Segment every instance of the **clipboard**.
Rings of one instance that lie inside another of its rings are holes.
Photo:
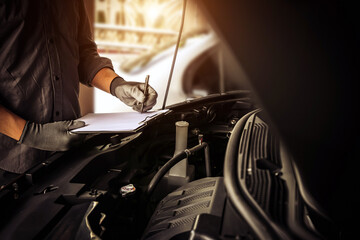
[[[153,120],[166,113],[170,110],[165,108],[165,110],[151,111],[145,113],[133,112],[106,113],[90,113],[78,119],[85,122],[85,126],[77,129],[71,130],[72,133],[80,134],[84,134],[115,133],[133,133],[138,131],[146,125],[147,125],[149,121]]]

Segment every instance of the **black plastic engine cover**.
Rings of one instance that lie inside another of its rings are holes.
[[[143,235],[143,239],[170,239],[176,235],[181,236],[182,233],[184,237],[188,235],[191,230],[195,228],[194,224],[205,218],[213,223],[211,228],[220,229],[221,220],[226,196],[224,187],[223,178],[217,177],[212,178],[206,178],[194,181],[180,188],[166,196],[159,204],[150,220],[147,228]]]

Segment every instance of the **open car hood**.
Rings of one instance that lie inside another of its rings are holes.
[[[203,10],[215,30],[226,44],[244,70],[257,97],[279,135],[293,157],[298,168],[304,184],[314,199],[322,205],[330,215],[341,221],[348,217],[356,203],[350,203],[354,196],[354,183],[358,186],[354,164],[356,148],[359,142],[353,134],[353,122],[359,108],[355,95],[355,79],[359,79],[356,67],[358,27],[355,26],[354,11],[351,6],[333,1],[230,1],[202,0]]]

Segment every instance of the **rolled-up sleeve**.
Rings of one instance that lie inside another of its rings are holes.
[[[93,35],[91,30],[90,23],[85,7],[83,0],[80,0],[79,7],[79,15],[80,19],[78,33],[79,55],[79,63],[78,67],[79,75],[80,82],[86,85],[91,86],[91,82],[98,71],[104,68],[109,68],[113,69],[113,66],[111,60],[107,58],[99,56],[96,45],[93,39]]]

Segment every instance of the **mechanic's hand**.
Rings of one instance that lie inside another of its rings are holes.
[[[44,124],[40,124],[28,122],[26,124],[20,139],[18,143],[22,144],[38,149],[49,151],[64,151],[68,150],[73,146],[78,145],[84,141],[85,135],[71,133],[70,130],[71,130],[85,126],[85,122],[81,121],[72,120],[70,121],[62,121]]]
[[[148,86],[148,92],[147,96],[144,95],[145,85],[144,83],[134,82],[128,82],[119,77],[116,77],[111,84],[110,90],[111,94],[117,97],[127,105],[131,107],[136,111],[140,112],[141,110],[142,104],[144,104],[143,110],[146,112],[152,108],[156,103],[157,93],[152,87]]]

